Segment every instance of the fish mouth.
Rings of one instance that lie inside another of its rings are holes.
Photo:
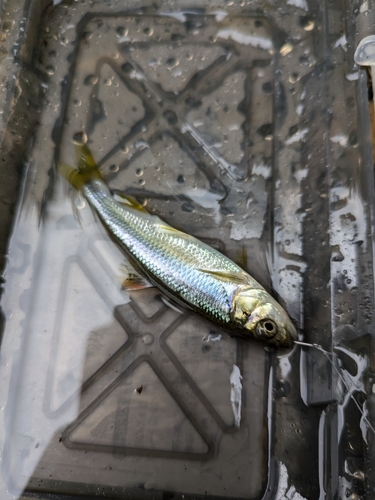
[[[291,323],[291,327],[292,327],[290,331],[289,330],[289,334],[291,338],[292,342],[298,340],[298,333],[297,329],[293,323]]]
[[[278,348],[281,349],[289,349],[294,347],[294,342],[298,339],[298,335],[296,327],[292,324],[287,327],[283,327],[279,333],[274,338],[269,340],[265,339],[261,339],[254,335],[254,339],[259,342],[265,346]],[[249,338],[245,335],[241,335],[243,338]]]

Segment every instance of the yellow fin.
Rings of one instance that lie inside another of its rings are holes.
[[[122,283],[121,290],[140,290],[146,288],[153,287],[153,285],[148,282],[138,271],[136,268],[136,262],[133,263],[131,260],[127,259],[126,261],[121,264],[120,268],[121,274],[125,277],[122,279]]]
[[[129,273],[128,277],[122,282],[122,286],[121,287],[122,290],[141,290],[147,288],[153,287],[153,285],[148,282],[140,276],[136,274],[133,274]]]
[[[96,170],[97,169],[97,165],[94,159],[91,151],[87,145],[86,144],[82,144],[77,146],[76,152],[77,160],[77,167],[79,171],[84,171],[90,169]]]
[[[248,263],[247,254],[246,249],[244,245],[241,245],[238,249],[234,260],[238,265],[244,269],[247,269]]]
[[[61,174],[66,178],[68,182],[78,190],[81,190],[85,183],[85,181],[81,174],[80,175],[79,171],[64,163],[60,162],[58,164],[58,169]]]
[[[189,235],[171,226],[164,224],[158,224],[158,228],[162,229],[161,230],[176,234],[180,234],[179,235],[188,237]]]
[[[133,209],[140,211],[140,212],[149,213],[136,199],[131,196],[129,196],[116,192],[114,193],[114,198],[117,202],[125,205]]]
[[[89,148],[85,145],[80,145],[77,150],[78,164],[78,168],[76,169],[62,162],[58,162],[58,170],[68,181],[72,185],[78,190],[81,190],[83,186],[92,180],[98,179],[102,181],[102,177],[99,171],[96,163]]]

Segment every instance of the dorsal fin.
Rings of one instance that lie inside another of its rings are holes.
[[[121,289],[124,290],[140,290],[151,287],[155,286],[151,284],[141,276],[138,274],[133,273],[129,273],[126,279],[123,280]]]
[[[123,193],[115,192],[113,196],[114,200],[135,210],[137,210],[144,213],[149,213],[134,197],[122,194]]]
[[[246,249],[244,245],[240,245],[236,252],[236,254],[234,260],[238,265],[244,269],[247,269],[248,263],[247,254]]]
[[[239,272],[238,273],[234,272],[226,271],[217,271],[213,270],[199,269],[199,271],[204,273],[209,274],[227,283],[231,282],[237,284],[245,284],[248,282],[247,281],[245,273]]]
[[[158,228],[162,230],[163,231],[182,236],[188,237],[189,235],[186,233],[166,224],[161,223],[163,224],[158,224]]]

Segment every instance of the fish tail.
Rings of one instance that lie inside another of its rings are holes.
[[[77,167],[76,169],[62,162],[58,162],[58,170],[68,181],[72,185],[79,191],[89,182],[95,180],[103,180],[96,163],[90,150],[87,145],[84,144],[77,147]]]

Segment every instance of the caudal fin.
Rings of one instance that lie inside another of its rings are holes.
[[[60,162],[58,164],[58,170],[68,181],[72,185],[78,190],[80,190],[89,182],[95,180],[102,180],[102,177],[98,169],[97,165],[89,148],[85,144],[77,146],[77,169],[74,168],[64,163]]]

